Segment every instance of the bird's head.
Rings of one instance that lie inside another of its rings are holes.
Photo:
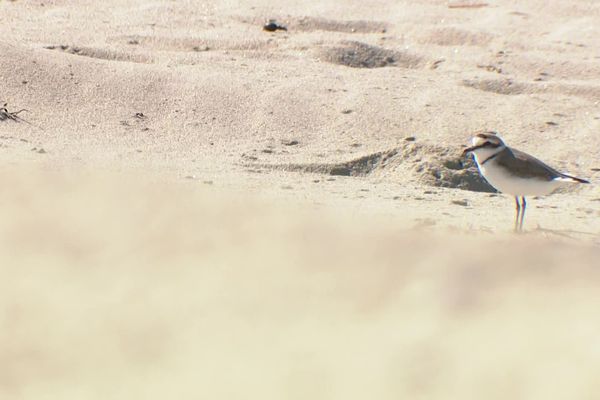
[[[504,149],[506,146],[503,140],[496,132],[488,131],[489,132],[480,133],[476,134],[472,139],[472,145],[463,151],[463,155],[474,152],[475,156],[487,157]]]

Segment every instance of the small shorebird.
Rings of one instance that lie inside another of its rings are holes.
[[[567,183],[589,183],[589,181],[559,172],[536,158],[528,154],[507,146],[499,135],[495,132],[478,133],[472,140],[472,146],[465,149],[463,155],[473,153],[480,173],[494,188],[503,193],[509,194],[515,197],[516,206],[515,231],[522,231],[526,204],[525,196],[533,195],[537,196],[550,194],[556,189]]]

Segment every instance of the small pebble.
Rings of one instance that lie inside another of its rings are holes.
[[[270,20],[263,26],[263,30],[271,32],[273,32],[277,30],[282,30],[287,31],[287,28],[284,26],[280,25],[275,21],[277,20]]]

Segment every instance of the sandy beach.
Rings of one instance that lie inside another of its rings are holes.
[[[596,373],[600,365],[600,268],[600,3],[589,1],[308,1],[135,1],[0,0],[0,217],[0,399],[260,398],[265,399],[482,399],[593,399],[600,390]],[[591,185],[572,185],[551,196],[529,199],[523,234],[513,234],[514,199],[494,191],[479,175],[473,161],[460,155],[475,132],[497,130],[507,142],[555,167],[591,181]],[[285,29],[263,30],[268,20]]]

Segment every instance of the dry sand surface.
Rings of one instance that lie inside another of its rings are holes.
[[[600,391],[600,187],[600,1],[309,1],[128,1],[0,0],[0,109],[0,182],[0,399],[365,399],[596,399]],[[514,206],[511,198],[493,192],[461,152],[474,131],[498,130],[509,143],[561,169],[593,181],[545,198],[530,198],[523,235],[511,234]],[[265,32],[261,26],[272,18],[288,30]]]

